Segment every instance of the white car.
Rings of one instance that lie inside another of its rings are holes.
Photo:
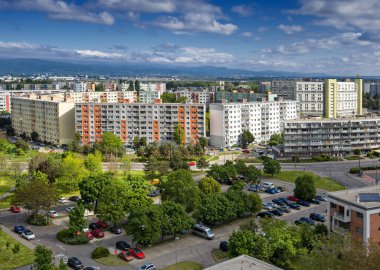
[[[63,204],[68,202],[68,200],[66,198],[62,197],[58,200],[58,204],[59,203]]]
[[[65,210],[68,212],[70,212],[76,207],[70,206],[72,207],[67,207]]]
[[[33,232],[29,230],[26,230],[22,232],[22,237],[28,240],[32,240],[35,239],[35,236]]]
[[[59,216],[59,213],[58,212],[54,210],[49,210],[51,211],[48,211],[47,215],[51,217],[51,218],[55,218]]]
[[[273,208],[272,204],[267,203],[263,203],[263,208],[268,210],[272,210]]]

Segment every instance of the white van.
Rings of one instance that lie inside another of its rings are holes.
[[[214,238],[214,234],[210,228],[206,226],[200,224],[196,224],[193,229],[193,232],[194,234],[207,239],[210,240]]]
[[[262,185],[265,189],[274,188],[274,184],[270,182],[264,182]]]

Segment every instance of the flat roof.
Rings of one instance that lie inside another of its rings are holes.
[[[270,264],[260,260],[247,255],[242,255],[223,262],[210,267],[203,269],[206,270],[243,270],[241,269],[248,270],[282,270],[282,269]]]
[[[364,198],[369,196],[374,198],[373,194],[379,194],[380,196],[380,186],[371,186],[369,187],[360,188],[338,191],[334,192],[330,192],[328,193],[328,197],[342,201],[361,208],[367,209],[380,208],[380,199],[379,201],[375,200],[372,200],[368,201]]]

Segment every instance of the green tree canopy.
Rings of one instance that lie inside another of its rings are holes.
[[[37,245],[35,249],[34,250],[35,259],[34,260],[34,265],[35,269],[40,270],[52,270],[54,266],[53,261],[54,257],[53,256],[53,252],[49,249],[46,247],[42,245]]]
[[[178,123],[174,130],[174,138],[175,142],[179,145],[183,145],[185,141],[185,134],[184,130],[180,125],[179,123]]]
[[[97,174],[101,172],[102,172],[103,168],[102,167],[102,155],[99,151],[95,151],[95,153],[93,154],[88,154],[85,159],[84,162],[85,167],[90,173],[91,174]]]
[[[205,157],[200,157],[197,162],[197,168],[201,169],[203,172],[203,168],[204,169],[209,167],[209,163],[206,159]]]
[[[114,157],[119,157],[123,156],[124,152],[125,152],[122,141],[119,136],[116,135],[111,132],[104,132],[102,138],[101,145],[102,153],[107,156],[108,160],[109,159],[113,156]]]
[[[242,146],[243,148],[247,148],[249,144],[251,144],[255,139],[252,133],[248,130],[244,130],[241,135],[241,140]]]
[[[281,172],[281,167],[280,163],[276,160],[275,160],[268,158],[263,161],[263,171],[267,174],[271,175],[272,176]]]
[[[174,237],[179,233],[185,230],[188,230],[192,228],[194,224],[193,220],[187,214],[184,207],[182,205],[169,200],[165,201],[160,205],[162,214],[161,225],[161,235],[174,235]]]
[[[295,196],[304,200],[310,200],[314,198],[315,198],[316,194],[315,180],[314,180],[313,176],[305,174],[305,175],[297,177],[295,184],[294,194]]]
[[[85,209],[84,205],[80,202],[78,202],[75,206],[73,210],[69,212],[69,228],[72,234],[75,235],[78,231],[82,232],[85,227],[86,229],[87,225],[87,221],[84,217]]]
[[[198,186],[200,190],[203,194],[208,195],[221,192],[221,187],[219,183],[217,181],[210,177],[204,177],[199,181]]]

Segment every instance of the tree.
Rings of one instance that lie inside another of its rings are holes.
[[[161,99],[163,103],[176,103],[176,95],[177,94],[173,93],[166,92],[161,95]]]
[[[103,83],[99,83],[95,85],[95,92],[103,92],[104,91],[104,87]]]
[[[314,178],[310,175],[305,174],[305,175],[297,177],[295,184],[294,195],[299,198],[305,200],[310,200],[316,197],[316,191],[315,182]]]
[[[59,188],[67,192],[70,192],[77,189],[79,183],[83,178],[87,177],[90,173],[85,167],[83,158],[77,154],[69,153],[63,160],[61,164],[60,171],[61,169],[61,174],[57,180]]]
[[[15,144],[17,148],[18,148],[22,150],[25,152],[27,152],[29,149],[29,145],[27,141],[23,140],[17,140]]]
[[[133,144],[136,150],[137,149],[140,147],[140,138],[137,136],[136,135],[133,139]]]
[[[81,152],[81,136],[79,132],[75,132],[73,140],[67,145],[67,150],[73,152]]]
[[[162,191],[161,196],[163,201],[167,200],[171,200],[182,205],[187,209],[185,210],[189,212],[195,209],[199,202],[200,192],[190,172],[186,170],[179,170],[169,174],[166,181],[161,184]]]
[[[34,266],[36,270],[52,270],[54,265],[53,262],[53,252],[49,249],[46,247],[42,245],[37,245],[35,249],[34,250],[34,255],[35,257],[34,262]]]
[[[140,88],[140,82],[137,80],[136,79],[134,85],[135,91],[136,91],[138,96],[139,96]]]
[[[197,167],[199,170],[200,168],[202,172],[203,170],[204,169],[209,167],[209,163],[206,159],[205,157],[200,157],[197,162]]]
[[[242,146],[243,148],[247,148],[249,144],[251,144],[255,139],[252,133],[248,130],[244,130],[241,135],[241,140]]]
[[[31,134],[31,137],[32,141],[38,141],[39,139],[39,134],[35,131],[34,130]]]
[[[210,177],[204,177],[199,181],[198,186],[200,190],[203,194],[208,195],[221,192],[221,187],[219,183],[217,181]]]
[[[78,202],[75,206],[73,210],[69,212],[69,228],[72,234],[75,235],[78,231],[80,232],[84,231],[82,230],[87,227],[87,220],[84,218],[85,208],[83,204],[84,203]]]
[[[134,91],[135,89],[134,88],[134,84],[132,80],[130,82],[129,80],[129,85],[127,91]]]
[[[174,239],[177,234],[185,230],[189,230],[193,227],[194,223],[190,217],[187,214],[184,207],[182,205],[169,200],[170,201],[165,201],[160,205],[162,214],[161,232],[162,236],[167,235],[174,235]]]
[[[170,157],[169,162],[170,168],[174,171],[184,169],[184,170],[188,170],[189,169],[189,165],[188,164],[183,158],[181,154],[178,150],[174,150],[176,151],[173,151]]]
[[[183,145],[185,141],[185,134],[184,130],[180,125],[179,123],[178,123],[174,130],[174,138],[175,142],[179,145]]]
[[[240,231],[238,232],[233,232],[229,239],[229,253],[231,257],[235,257],[244,254],[251,256],[264,261],[268,261],[272,254],[271,248],[269,243],[267,239],[263,236],[255,234],[250,231]]]
[[[205,149],[208,145],[208,141],[207,138],[203,137],[200,137],[199,140],[199,145],[203,148],[201,149]]]
[[[284,140],[283,133],[274,133],[276,134],[272,134],[269,141],[269,145],[271,146],[280,145],[284,143]]]
[[[96,150],[94,154],[88,154],[85,159],[84,161],[84,165],[86,168],[90,173],[91,174],[97,174],[101,172],[102,172],[102,156],[100,152]]]
[[[248,195],[248,199],[250,203],[249,211],[250,209],[251,214],[254,213],[259,213],[257,212],[261,211],[262,205],[262,201],[260,197],[257,193],[251,193]]]
[[[139,145],[140,147],[144,147],[147,146],[147,138],[145,137],[141,137],[140,140]]]
[[[148,179],[153,179],[160,178],[168,173],[169,169],[169,163],[166,161],[159,161],[154,157],[150,157],[147,162],[144,166],[144,171],[147,178]]]
[[[49,183],[46,175],[40,172],[34,172],[32,175],[30,180],[17,188],[14,194],[13,203],[31,211],[33,215],[38,213],[41,210],[50,210],[56,203],[59,197],[58,193]]]
[[[108,186],[115,180],[113,175],[109,173],[100,173],[102,174],[93,175],[83,178],[81,182],[79,182],[79,187],[80,193],[86,209],[93,210],[97,214],[98,205],[100,196],[104,189]]]
[[[108,159],[113,156],[114,157],[122,157],[125,151],[123,145],[123,143],[119,136],[117,136],[111,132],[104,132],[102,138],[101,145],[102,153],[108,156]]]
[[[281,172],[281,167],[279,162],[275,160],[268,158],[263,161],[263,171],[267,174],[271,175],[272,176]]]
[[[148,245],[157,240],[161,237],[161,225],[162,213],[159,207],[152,205],[142,207],[138,209],[132,209],[129,215],[128,219],[128,223],[126,229],[127,234],[132,236],[133,242],[137,242],[143,245]]]

